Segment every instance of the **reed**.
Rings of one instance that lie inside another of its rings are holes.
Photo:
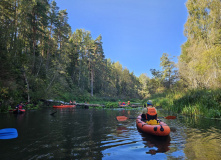
[[[208,90],[204,89],[198,90],[200,89],[196,90],[189,90],[185,92],[169,92],[162,94],[157,94],[150,97],[153,101],[156,106],[161,106],[166,109],[174,112],[183,114],[188,115],[199,115],[211,118],[221,118],[221,90]]]

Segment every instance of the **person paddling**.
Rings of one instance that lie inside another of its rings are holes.
[[[16,107],[16,109],[22,109],[23,107],[23,103],[21,101]]]
[[[148,100],[147,103],[147,107],[144,108],[142,112],[141,119],[143,121],[157,120],[157,111],[155,107],[153,107],[153,104],[151,100]]]
[[[23,107],[24,106],[22,102],[20,102],[16,107],[15,106],[16,110],[15,112],[20,113],[20,109],[21,111]]]

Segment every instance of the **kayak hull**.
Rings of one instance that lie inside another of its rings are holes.
[[[55,106],[54,104],[53,108],[72,108],[77,106],[75,105],[63,105]]]
[[[119,105],[119,108],[128,107],[128,105]]]
[[[161,121],[158,125],[149,125],[146,123],[142,121],[141,120],[141,116],[140,114],[137,118],[136,123],[138,129],[145,133],[157,136],[165,136],[169,135],[170,131],[170,127],[165,123]]]
[[[25,113],[25,109],[14,109],[13,112],[15,114],[21,114]]]

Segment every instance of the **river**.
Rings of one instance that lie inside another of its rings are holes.
[[[140,114],[142,109],[134,109],[130,110],[118,109],[88,109],[74,108],[58,109],[54,116],[50,115],[55,110],[51,108],[43,108],[45,109],[27,111],[25,114],[17,115],[10,113],[0,113],[0,129],[7,128],[16,128],[18,132],[18,138],[5,140],[0,140],[0,160],[16,160],[57,159],[90,160],[95,159],[114,160],[112,159],[121,160],[150,159],[180,159],[203,160],[221,160],[221,121],[195,117],[189,117],[178,115],[176,120],[161,119],[170,126],[172,130],[169,136],[165,137],[156,137],[139,132],[136,127],[135,119],[130,119],[124,122],[118,122],[115,117],[120,116],[136,117]],[[168,112],[158,109],[158,117],[168,116]]]

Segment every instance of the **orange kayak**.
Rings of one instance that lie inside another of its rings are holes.
[[[76,105],[63,105],[55,106],[54,104],[53,108],[69,108],[76,107]]]
[[[141,120],[141,116],[140,114],[137,118],[136,122],[137,128],[141,130],[142,132],[147,133],[152,135],[161,136],[165,136],[169,135],[170,131],[170,127],[165,123],[161,121],[160,122],[159,124],[155,125],[150,125],[142,121]]]

